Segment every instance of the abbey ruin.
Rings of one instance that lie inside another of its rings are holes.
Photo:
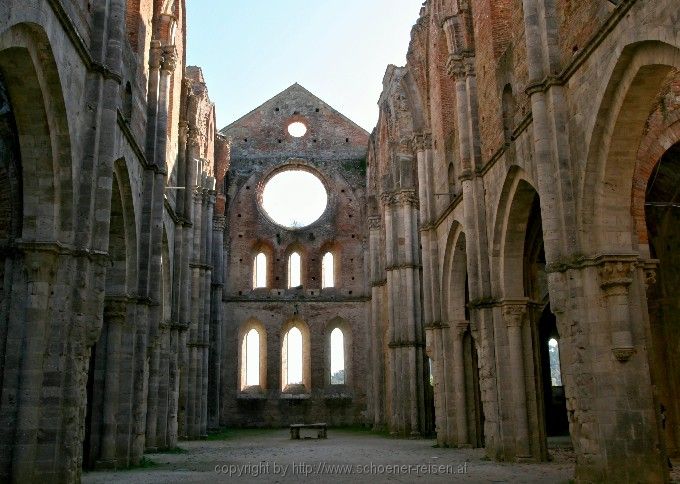
[[[332,427],[358,426],[389,433],[393,439],[434,439],[441,450],[481,449],[490,461],[537,465],[551,460],[551,438],[567,439],[576,458],[571,477],[580,483],[669,483],[669,464],[680,465],[680,11],[677,0],[426,0],[413,27],[406,66],[386,66],[378,125],[371,134],[297,83],[226,127],[219,127],[201,68],[186,65],[186,0],[0,0],[0,482],[80,482],[84,471],[136,467],[147,453],[171,450],[223,428],[279,428],[298,423],[326,422]],[[297,198],[307,190],[284,182],[292,172],[308,180],[314,204]],[[298,211],[292,219],[280,218],[279,209],[290,204]]]

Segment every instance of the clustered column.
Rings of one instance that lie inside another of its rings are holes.
[[[526,376],[525,372],[524,359],[523,329],[526,321],[527,303],[523,302],[506,302],[503,306],[503,316],[507,328],[509,357],[513,407],[514,411],[514,428],[516,447],[515,454],[517,459],[527,459],[531,457],[527,408]]]
[[[387,245],[387,291],[389,314],[391,324],[389,346],[392,357],[392,391],[393,421],[390,427],[393,433],[420,436],[425,430],[425,372],[424,337],[420,304],[420,263],[417,224],[418,199],[413,189],[402,189],[384,198],[386,231],[388,240],[392,243]]]

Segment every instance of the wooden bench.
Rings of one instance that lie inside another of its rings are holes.
[[[291,424],[290,427],[291,440],[300,440],[300,430],[307,429],[318,430],[318,439],[327,439],[327,423],[316,423],[314,424]]]

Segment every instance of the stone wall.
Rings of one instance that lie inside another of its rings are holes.
[[[220,132],[231,144],[231,162],[225,185],[228,233],[225,239],[227,273],[224,308],[222,412],[222,424],[242,426],[276,426],[321,420],[335,425],[360,423],[365,402],[366,380],[366,325],[365,303],[367,296],[364,274],[366,237],[363,221],[365,217],[365,178],[367,133],[299,85],[295,84]],[[316,175],[323,183],[329,196],[327,208],[319,220],[306,227],[292,230],[278,225],[267,216],[261,205],[262,189],[271,176],[290,168],[306,170]],[[310,374],[301,395],[287,393],[282,384],[282,344],[286,326],[296,322],[305,328],[310,351],[306,364]],[[250,327],[257,327],[266,343],[260,351],[266,351],[266,360],[262,362],[260,388],[246,389],[240,375],[242,363],[242,340]],[[345,358],[348,379],[344,385],[330,385],[330,332],[339,326],[350,343]],[[253,289],[253,259],[261,251],[267,255],[267,288]],[[288,289],[288,258],[295,250],[302,256],[302,286]],[[328,251],[334,255],[335,287],[322,288],[322,259]],[[298,121],[306,125],[307,133],[298,139],[287,133],[288,124]]]
[[[647,245],[648,229],[654,233],[656,247],[674,240],[666,225],[645,218],[645,208],[665,202],[650,199],[649,184],[656,180],[659,198],[673,177],[659,168],[674,158],[663,155],[678,141],[674,97],[678,60],[678,30],[673,26],[674,2],[623,1],[619,2],[532,1],[475,2],[427,1],[414,28],[406,67],[387,69],[379,122],[371,141],[367,196],[376,202],[369,214],[372,260],[399,249],[400,239],[391,231],[396,219],[403,224],[404,211],[392,212],[390,195],[409,169],[417,170],[418,235],[414,240],[422,266],[422,311],[415,305],[411,321],[427,333],[427,354],[432,360],[437,438],[441,445],[478,446],[481,423],[488,456],[501,460],[546,460],[549,454],[547,446],[549,396],[564,391],[571,438],[577,454],[576,480],[584,483],[603,480],[661,482],[667,479],[663,452],[677,453],[676,409],[668,404],[677,390],[675,365],[675,353],[666,340],[676,310],[653,288],[656,252]],[[389,262],[379,262],[372,273],[372,345],[385,345],[402,324],[390,301]],[[368,406],[375,424],[401,431],[393,406],[413,396],[388,379],[397,354],[374,353],[373,372],[387,372],[386,385],[368,393]],[[546,338],[553,316],[558,336],[564,389],[544,385]],[[474,355],[464,344],[472,337],[477,355],[478,391],[469,375]],[[659,265],[660,279],[667,280],[674,263],[668,256]],[[456,180],[441,183],[453,160]],[[446,62],[441,61],[442,31],[447,38]]]
[[[82,467],[126,467],[140,462],[145,450],[175,448],[178,438],[205,435],[207,424],[208,331],[212,273],[211,243],[214,234],[196,228],[212,223],[211,203],[214,198],[214,109],[198,69],[185,69],[184,1],[77,2],[64,0],[4,1],[0,7],[0,71],[3,101],[14,117],[16,132],[3,119],[0,178],[3,194],[11,193],[11,209],[1,210],[1,225],[14,228],[9,237],[3,229],[0,315],[0,418],[4,430],[0,442],[0,481],[29,482],[46,478],[59,482],[79,482]],[[189,295],[198,285],[202,312],[193,315]],[[186,379],[187,361],[200,370],[201,382]],[[16,144],[18,156],[8,159]],[[228,165],[228,154],[219,161]],[[187,410],[194,418],[188,425]],[[201,331],[201,338],[188,337]]]

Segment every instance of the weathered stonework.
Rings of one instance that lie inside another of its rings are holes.
[[[83,469],[138,465],[145,451],[173,449],[180,439],[198,439],[222,425],[272,427],[319,420],[334,425],[364,424],[405,438],[435,435],[441,447],[484,447],[489,457],[501,461],[549,460],[549,437],[569,435],[576,451],[576,482],[668,482],[667,458],[680,456],[680,201],[680,33],[677,0],[427,0],[413,29],[406,66],[386,68],[377,129],[370,135],[297,83],[217,134],[214,109],[200,68],[185,66],[185,0],[3,0],[0,9],[0,482],[79,482]],[[309,227],[289,230],[275,224],[261,208],[262,187],[270,177],[291,166],[318,175],[330,196],[326,212]],[[302,337],[300,382],[284,385],[284,337],[294,327]],[[245,341],[251,329],[259,333],[259,385],[244,385]],[[345,383],[330,382],[330,338],[334,328],[344,332]],[[302,256],[302,286],[287,288],[288,257],[295,251]],[[253,288],[254,258],[260,252],[267,256],[266,287]],[[322,257],[334,254],[335,287],[322,288]],[[306,125],[306,135],[293,139],[285,129],[295,121]]]
[[[367,382],[366,305],[368,290],[364,277],[366,244],[365,217],[365,168],[368,133],[300,86],[295,84],[220,132],[231,144],[231,162],[226,186],[227,224],[225,247],[228,278],[225,291],[223,349],[224,384],[221,388],[221,424],[235,426],[277,426],[293,423],[323,421],[333,425],[349,425],[361,422]],[[275,174],[291,168],[309,171],[322,180],[329,197],[327,209],[319,220],[307,227],[289,230],[274,223],[261,208],[262,191],[267,180]],[[301,325],[305,346],[303,387],[288,390],[282,386],[282,346],[285,333],[292,325]],[[261,341],[260,385],[256,388],[245,387],[242,344],[247,332],[254,328],[259,331]],[[330,333],[336,327],[342,329],[345,339],[346,382],[342,385],[330,384]],[[287,288],[288,257],[295,251],[302,256],[302,286],[297,288]],[[254,258],[260,252],[267,255],[267,287],[253,289]],[[322,258],[327,251],[334,255],[335,287],[322,288]],[[308,131],[303,137],[294,138],[286,130],[291,122],[304,122]]]
[[[209,318],[203,308],[211,306],[211,233],[192,230],[213,220],[215,115],[199,70],[184,67],[184,2],[159,0],[79,2],[37,0],[1,2],[0,7],[0,217],[0,422],[0,482],[78,482],[83,468],[125,467],[139,463],[145,450],[175,448],[179,438],[206,434],[208,349],[193,353],[192,368],[201,366],[201,382],[186,378],[191,343],[207,344]],[[197,315],[191,313],[188,294],[200,285]],[[197,275],[190,274],[189,261],[202,263]],[[186,131],[194,132],[197,142],[187,147]],[[189,195],[197,189],[201,196],[199,209]],[[198,173],[193,158],[203,159]]]
[[[391,211],[394,190],[410,178],[419,195],[419,210],[413,246],[422,248],[414,259],[422,264],[422,296],[409,310],[410,325],[425,329],[432,368],[437,439],[441,445],[484,446],[489,456],[499,460],[547,460],[547,436],[569,432],[577,455],[576,478],[579,482],[663,482],[668,479],[665,455],[678,455],[678,377],[677,286],[670,288],[677,278],[677,205],[669,187],[678,182],[678,70],[680,51],[677,7],[673,2],[627,1],[613,2],[509,0],[425,1],[413,31],[406,67],[387,67],[379,122],[369,144],[368,199],[390,202],[369,204],[372,260],[390,259],[405,240],[391,228],[409,213]],[[402,325],[403,311],[393,312],[388,271],[394,262],[374,263],[372,302],[372,345],[380,344],[383,327],[390,335]],[[387,378],[382,388],[374,374],[375,388],[367,394],[372,423],[400,431],[393,401],[407,402],[413,395]],[[562,384],[552,382],[548,342],[558,341]],[[372,362],[372,369],[390,375],[396,360],[387,349]],[[463,349],[459,333],[469,334],[473,352]],[[400,290],[398,300],[408,299],[408,291]],[[483,429],[483,439],[474,439],[476,429]],[[403,143],[413,135],[413,145]]]

